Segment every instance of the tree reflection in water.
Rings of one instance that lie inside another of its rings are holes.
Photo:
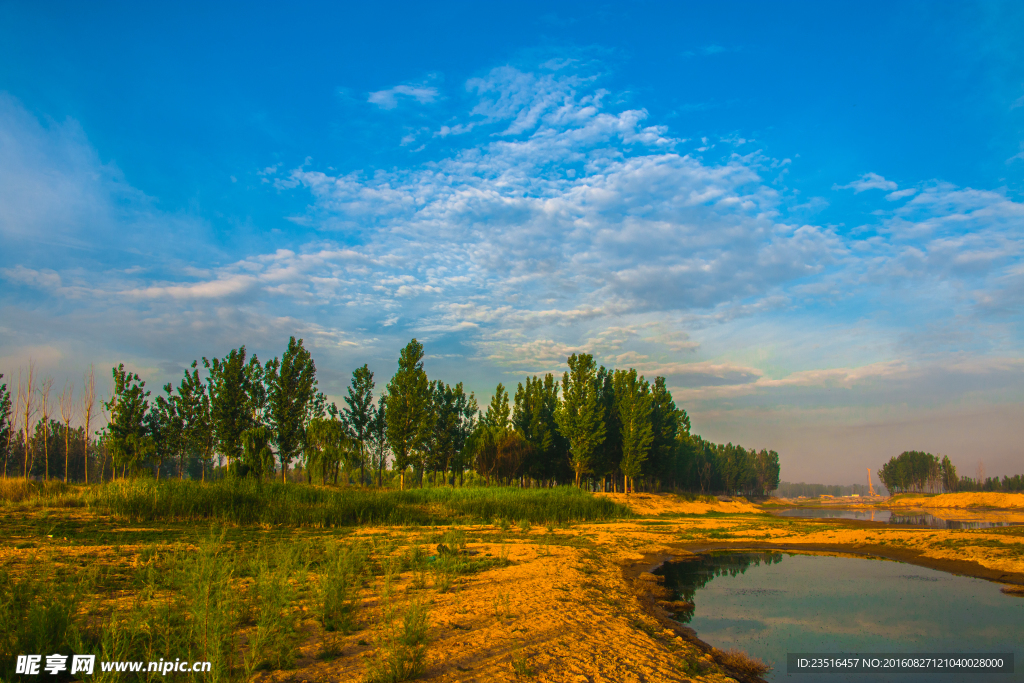
[[[665,586],[675,592],[677,599],[691,604],[688,608],[676,611],[676,619],[682,623],[688,623],[694,615],[694,597],[697,590],[705,586],[717,576],[734,576],[745,573],[749,567],[754,566],[779,564],[782,560],[785,553],[777,552],[711,552],[697,555],[666,564],[655,573],[665,576]]]

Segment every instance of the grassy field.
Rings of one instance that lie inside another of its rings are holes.
[[[536,524],[605,520],[632,516],[626,507],[567,486],[549,489],[524,489],[508,487],[427,488],[403,490],[343,489],[242,479],[214,482],[133,480],[92,486],[71,486],[60,483],[42,483],[8,480],[0,484],[0,504],[20,508],[43,507],[87,507],[134,522],[183,521],[216,521],[224,524],[329,527],[371,525],[425,525],[498,520],[525,521]]]
[[[340,639],[373,623],[373,633],[360,640],[366,650],[367,681],[399,681],[416,677],[423,671],[430,603],[426,596],[455,590],[465,577],[509,563],[501,545],[516,534],[527,534],[534,525],[546,526],[553,537],[557,525],[633,517],[628,508],[575,489],[443,488],[374,491],[238,480],[211,483],[139,480],[87,486],[7,480],[0,483],[0,515],[16,553],[5,553],[0,575],[0,681],[23,679],[13,670],[17,653],[92,653],[100,660],[172,661],[177,658],[212,662],[210,671],[192,675],[208,681],[249,680],[263,670],[287,670],[298,655],[301,643],[317,640],[318,657],[328,659],[341,653]],[[164,674],[147,672],[96,672],[90,680],[157,680]],[[465,553],[468,525],[476,525],[475,542],[494,541],[498,551],[472,555]]]

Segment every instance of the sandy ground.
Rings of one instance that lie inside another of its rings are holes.
[[[630,508],[635,514],[647,516],[693,514],[705,514],[709,512],[730,513],[757,513],[763,511],[757,506],[752,504],[741,498],[735,498],[730,502],[716,501],[712,503],[688,501],[681,497],[671,494],[659,494],[637,493],[628,495],[620,493],[596,493],[600,497],[605,497]]]
[[[736,679],[697,647],[665,627],[664,616],[638,600],[640,584],[630,577],[660,558],[712,547],[772,548],[899,559],[1024,586],[1024,536],[1012,529],[946,530],[771,517],[747,501],[693,503],[671,495],[608,494],[631,507],[641,517],[617,522],[581,524],[565,528],[502,529],[492,526],[462,527],[468,540],[467,549],[484,557],[507,555],[510,565],[459,578],[446,593],[438,590],[431,575],[402,574],[395,593],[399,606],[415,599],[429,604],[428,667],[423,681],[454,682],[531,680],[547,683],[690,681],[722,683]],[[256,679],[270,683],[363,680],[379,629],[381,577],[374,578],[363,589],[359,631],[347,635],[325,634],[313,619],[304,617],[302,654],[292,669],[257,674]],[[57,536],[44,548],[20,549],[14,544],[0,544],[0,562],[26,567],[39,552],[84,566],[134,552],[129,546],[80,548]],[[428,543],[441,529],[360,529],[359,535],[391,534],[407,545]],[[341,652],[331,659],[321,656],[325,642],[332,642]]]
[[[984,507],[1006,509],[1024,509],[1024,493],[1003,493],[984,492],[980,493],[965,493],[943,494],[935,496],[908,496],[884,503],[884,507],[906,507],[924,509],[930,508],[934,509]]]

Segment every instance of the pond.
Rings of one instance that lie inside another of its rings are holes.
[[[1024,681],[1024,599],[1003,594],[998,584],[892,561],[762,552],[718,552],[701,554],[697,559],[667,564],[659,571],[680,599],[694,603],[694,609],[677,617],[692,627],[701,639],[720,649],[740,649],[774,667],[765,677],[772,682],[782,680],[874,683],[884,681]],[[853,673],[787,673],[787,653],[944,653],[1015,653],[1015,674]]]
[[[909,510],[905,511],[892,511],[884,509],[809,508],[789,508],[772,511],[775,515],[787,517],[816,518],[837,518],[880,522],[892,524],[923,526],[940,529],[974,529],[1024,524],[1024,519],[1019,515],[1000,513],[989,514],[974,512],[967,513],[951,511],[946,515],[940,517],[931,512]]]

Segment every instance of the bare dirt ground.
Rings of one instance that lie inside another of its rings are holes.
[[[970,508],[974,507],[1024,510],[1024,493],[1003,493],[985,492],[971,493],[962,493],[942,494],[934,496],[908,496],[884,502],[885,507],[906,507],[918,509]]]

